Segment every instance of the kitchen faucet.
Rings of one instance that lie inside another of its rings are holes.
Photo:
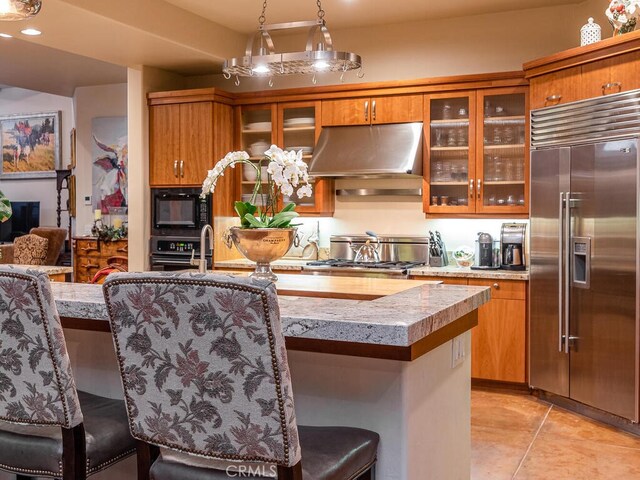
[[[206,273],[207,269],[207,264],[205,250],[205,243],[208,231],[210,233],[209,238],[209,248],[212,252],[214,248],[214,234],[213,229],[210,224],[206,224],[201,230],[200,241],[200,259],[195,261],[195,248],[192,252],[190,263],[190,265],[194,266],[198,266],[199,273]]]

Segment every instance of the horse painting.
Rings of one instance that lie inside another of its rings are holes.
[[[0,124],[2,147],[2,174],[55,171],[59,147],[57,139],[57,127],[59,123],[59,112],[48,114],[41,114],[0,117]]]

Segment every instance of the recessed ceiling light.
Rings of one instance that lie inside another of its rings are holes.
[[[32,28],[26,28],[28,29],[21,30],[21,33],[26,35],[33,36],[41,35],[42,32],[36,29]]]
[[[12,38],[12,35],[4,33],[0,33],[0,37],[5,38]]]

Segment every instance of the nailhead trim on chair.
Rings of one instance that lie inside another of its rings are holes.
[[[275,358],[276,354],[274,340],[269,313],[267,295],[263,289],[242,285],[232,284],[215,281],[206,281],[182,278],[178,282],[189,285],[223,288],[242,291],[260,295],[266,315],[265,321],[274,371],[276,394],[278,401],[283,441],[285,466],[289,466],[290,456],[290,440],[288,434],[287,421],[284,411],[284,403],[281,392],[280,371]],[[133,437],[153,445],[164,446],[172,449],[215,459],[251,461],[273,463],[281,465],[280,461],[272,458],[260,456],[244,456],[228,454],[212,455],[205,452],[173,445],[139,434],[133,434],[136,426],[131,422],[132,414],[130,405],[132,401],[125,388],[125,397],[131,433]],[[112,281],[104,291],[112,331],[116,332],[116,326],[113,321],[111,306],[109,288],[113,286],[125,284],[139,284],[143,282],[117,279]],[[123,358],[117,336],[113,336],[121,377],[124,379]],[[171,284],[175,282],[176,278],[168,279],[159,277],[145,279],[145,283]]]
[[[129,456],[135,453],[136,449],[131,450],[123,453],[105,462],[94,467],[90,468],[90,460],[91,459],[87,458],[87,471],[86,469],[87,474],[92,474],[102,470],[107,467],[119,461],[124,458]]]
[[[12,277],[26,281],[33,285],[37,293],[36,297],[47,342],[48,352],[52,360],[53,369],[56,379],[56,385],[62,406],[65,420],[64,425],[54,421],[46,421],[30,422],[26,420],[18,422],[6,417],[0,416],[0,419],[11,423],[20,424],[54,425],[71,428],[66,396],[61,387],[61,383],[59,371],[56,363],[53,359],[55,358],[54,347],[51,342],[51,338],[48,319],[45,313],[42,301],[43,293],[38,282],[34,277],[18,273],[10,272],[5,272],[2,276]]]

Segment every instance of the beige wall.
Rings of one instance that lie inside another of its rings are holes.
[[[352,83],[409,79],[489,72],[519,70],[524,62],[579,45],[579,29],[589,16],[605,8],[594,0],[582,4],[506,12],[498,14],[483,15],[331,31],[336,48],[359,53],[363,58],[365,77],[359,80],[352,72],[345,76],[345,82]],[[266,79],[241,79],[241,87],[235,87],[232,80],[227,81],[220,76],[189,77],[188,85],[193,87],[214,85],[231,91],[268,89]],[[306,38],[298,36],[276,38],[276,48],[280,51],[303,49]],[[311,77],[276,78],[274,88],[286,88],[294,86],[312,86]],[[318,75],[318,84],[335,84],[340,82],[337,74]],[[603,25],[604,36],[610,36],[610,29]]]
[[[61,160],[62,167],[66,167],[70,159],[69,134],[74,124],[74,116],[73,103],[71,98],[18,88],[7,87],[0,90],[0,115],[62,111],[60,128],[62,149]],[[57,194],[55,177],[46,179],[36,179],[14,180],[0,179],[0,189],[11,201],[40,201],[40,225],[45,226],[56,226],[56,220]],[[61,218],[61,226],[65,228],[68,224],[68,216],[64,212]],[[66,202],[66,193],[62,201],[63,209]]]
[[[149,164],[148,117],[147,98],[147,92],[186,88],[181,77],[162,70],[141,66],[128,69],[128,124],[129,160],[129,270],[138,271],[148,269],[149,263],[149,244],[151,215],[150,206]]]
[[[101,86],[79,87],[75,90],[74,101],[76,123],[77,165],[75,172],[77,179],[77,200],[76,204],[77,212],[75,223],[75,235],[82,235],[90,233],[90,229],[93,224],[93,206],[84,204],[84,196],[92,196],[92,119],[100,117],[127,116],[127,83]]]

